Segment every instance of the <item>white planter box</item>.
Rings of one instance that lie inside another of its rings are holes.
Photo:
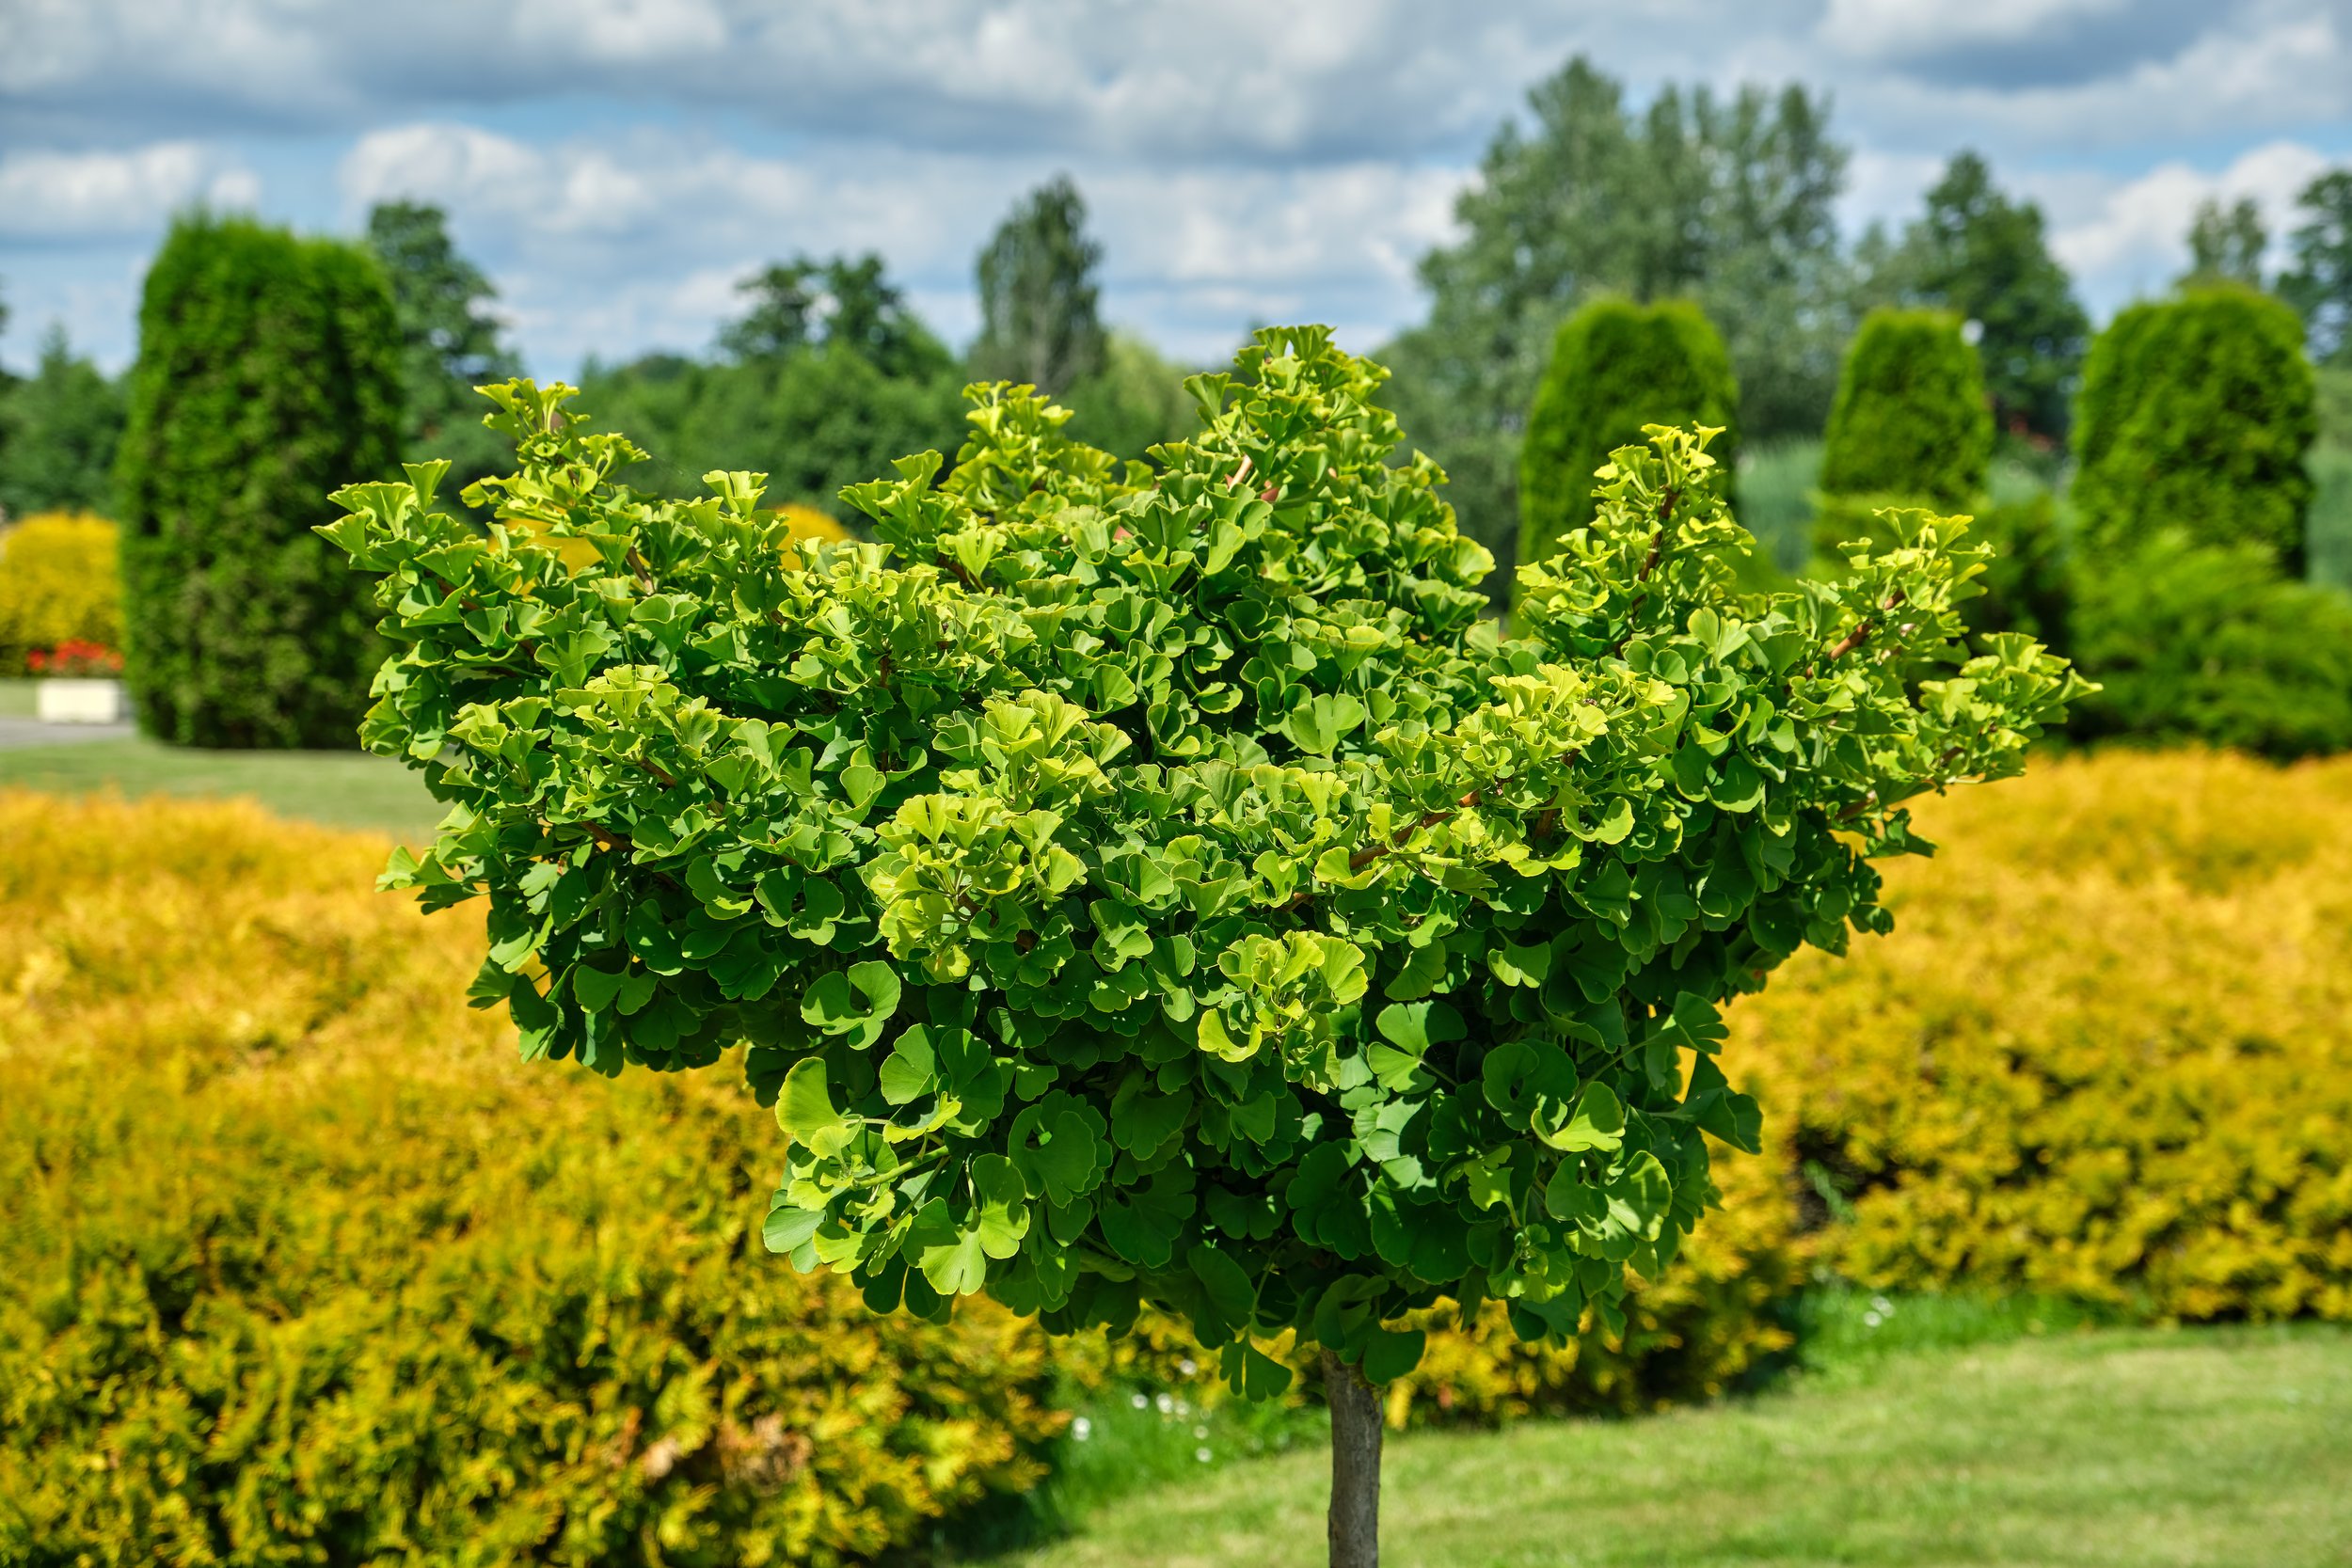
[[[48,723],[115,723],[126,719],[128,710],[122,682],[110,678],[46,678],[37,683],[37,714],[40,721]]]

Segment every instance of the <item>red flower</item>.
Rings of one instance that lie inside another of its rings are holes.
[[[124,667],[121,653],[96,642],[84,640],[69,640],[49,650],[31,650],[26,657],[27,667],[33,673],[63,678],[110,677],[119,674]]]

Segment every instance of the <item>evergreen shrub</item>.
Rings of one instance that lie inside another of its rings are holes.
[[[0,947],[9,955],[0,1035],[0,1563],[548,1563],[582,1568],[866,1562],[996,1508],[1037,1481],[1060,1428],[1044,1337],[987,1302],[941,1325],[872,1315],[848,1282],[753,1265],[773,1126],[742,1091],[713,1079],[640,1076],[584,1094],[518,1062],[507,1023],[462,1006],[483,936],[478,919],[433,921],[368,891],[382,842],[275,820],[251,806],[86,801],[0,792]]]
[[[1960,320],[1947,311],[1881,308],[1867,315],[1847,353],[1824,437],[1821,488],[1831,496],[1878,495],[1906,498],[1911,503],[1963,508],[1982,491],[1994,447],[1994,423],[1978,353],[1963,337]]]
[[[2074,654],[2104,689],[2076,705],[2074,733],[2089,738],[2118,736],[2232,747],[2282,759],[2352,749],[2352,594],[2287,578],[2261,546],[2192,544],[2182,533],[2167,532],[2116,558],[2086,562],[2076,575],[2072,631]]]
[[[127,680],[143,729],[167,741],[212,747],[346,747],[383,648],[370,634],[366,589],[311,531],[327,515],[326,492],[354,477],[392,473],[402,419],[402,340],[381,269],[363,247],[302,238],[244,219],[196,214],[176,222],[145,279],[138,359],[130,376],[129,419],[119,459]]]
[[[2280,767],[2225,752],[2114,749],[2038,763],[2013,789],[1960,793],[1921,805],[1918,828],[1946,852],[1889,868],[1889,896],[1901,901],[1903,936],[1834,962],[1808,955],[1732,1014],[1726,1068],[1757,1088],[1788,1192],[1804,1196],[1818,1265],[1877,1289],[2057,1294],[2157,1320],[2352,1318],[2352,758]]]
[[[2292,577],[2304,571],[2306,515],[2313,488],[2304,462],[2316,432],[2314,375],[2304,353],[2302,324],[2293,309],[2275,298],[2237,286],[2209,286],[2124,309],[2092,343],[2076,403],[2073,439],[2077,467],[2073,494],[2084,546],[2098,555],[2120,556],[2167,530],[2178,530],[2193,544],[2261,547]]]
[[[1697,305],[1681,299],[1645,305],[1607,297],[1585,305],[1560,325],[1530,410],[1519,455],[1519,567],[1549,558],[1566,535],[1592,521],[1598,483],[1594,476],[1615,450],[1644,442],[1645,426],[1656,424],[1708,426],[1723,431],[1708,449],[1726,476],[1737,472],[1739,389],[1721,337]]]
[[[89,642],[119,650],[122,642],[118,531],[114,522],[87,514],[46,514],[28,517],[0,532],[0,677],[25,674],[27,654],[71,641]]]

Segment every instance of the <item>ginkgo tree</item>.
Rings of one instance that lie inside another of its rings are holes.
[[[1515,633],[1486,617],[1488,553],[1457,532],[1436,469],[1370,400],[1383,374],[1311,327],[1260,332],[1230,372],[1193,377],[1200,433],[1127,466],[1061,436],[1066,412],[1017,387],[981,386],[951,470],[930,452],[847,493],[878,542],[795,542],[750,473],[713,472],[698,500],[639,496],[611,476],[641,453],[620,436],[585,433],[560,385],[487,388],[517,468],[467,493],[498,518],[485,534],[434,506],[439,464],[338,493],[348,515],[321,531],[376,579],[389,658],[363,739],[421,768],[451,809],[429,850],[396,853],[385,881],[437,908],[486,897],[489,948],[473,998],[511,1009],[526,1057],[674,1071],[734,1058],[784,1130],[766,1243],[798,1268],[847,1274],[873,1309],[940,1318],[978,1291],[1060,1332],[1126,1328],[1147,1306],[1185,1320],[1241,1394],[1279,1394],[1295,1354],[1319,1354],[1334,1418],[1333,1561],[1375,1558],[1381,1384],[1416,1365],[1422,1338],[1399,1320],[1445,1297],[1469,1313],[1492,1297],[1526,1338],[1619,1330],[1628,1278],[1663,1270],[1710,1201],[1709,1140],[1755,1150],[1759,1113],[1716,1066],[1723,1006],[1798,949],[1888,928],[1871,857],[1916,848],[1902,803],[1924,791],[2010,774],[2078,684],[2058,659],[2014,635],[1963,658],[1957,610],[1981,563],[1959,519],[1902,513],[1841,580],[1742,597],[1729,563],[1750,542],[1725,510],[1706,432],[1656,428],[1600,471],[1597,516],[1523,575]]]

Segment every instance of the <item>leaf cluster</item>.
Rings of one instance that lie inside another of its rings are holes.
[[[1391,1324],[1440,1298],[1502,1301],[1523,1336],[1572,1336],[1588,1310],[1614,1327],[1628,1275],[1662,1270],[1710,1198],[1708,1136],[1755,1148],[1756,1111],[1714,1065],[1722,1006],[1799,948],[1887,927],[1868,855],[1915,847],[1900,802],[1925,789],[2010,773],[2074,687],[2061,663],[2014,634],[1958,666],[1959,604],[1981,564],[1956,520],[1902,513],[1843,580],[1766,599],[1736,594],[1726,557],[1748,544],[1722,503],[1705,433],[1654,427],[1604,470],[1595,518],[1527,576],[1519,637],[1481,617],[1488,553],[1457,532],[1428,460],[1395,461],[1396,421],[1369,401],[1382,374],[1311,327],[1263,330],[1229,372],[1192,377],[1200,432],[1128,466],[1063,437],[1064,410],[1004,384],[975,388],[970,435],[945,482],[934,452],[847,493],[881,543],[787,545],[753,474],[714,472],[701,499],[654,501],[612,482],[630,444],[579,428],[561,387],[492,388],[518,471],[478,487],[501,520],[480,537],[433,509],[437,470],[339,493],[350,515],[322,531],[377,578],[388,661],[364,738],[421,767],[453,809],[428,852],[397,854],[386,880],[439,907],[486,895],[491,949],[475,997],[512,1009],[528,1054],[669,1069],[711,1064],[731,1047],[790,1138],[765,1237],[798,1266],[850,1273],[872,1307],[936,1317],[977,1291],[1061,1329],[1130,1323],[1146,1303],[1184,1317],[1244,1393],[1273,1392],[1286,1375],[1251,1339],[1291,1331],[1387,1380],[1414,1365],[1422,1337]]]

